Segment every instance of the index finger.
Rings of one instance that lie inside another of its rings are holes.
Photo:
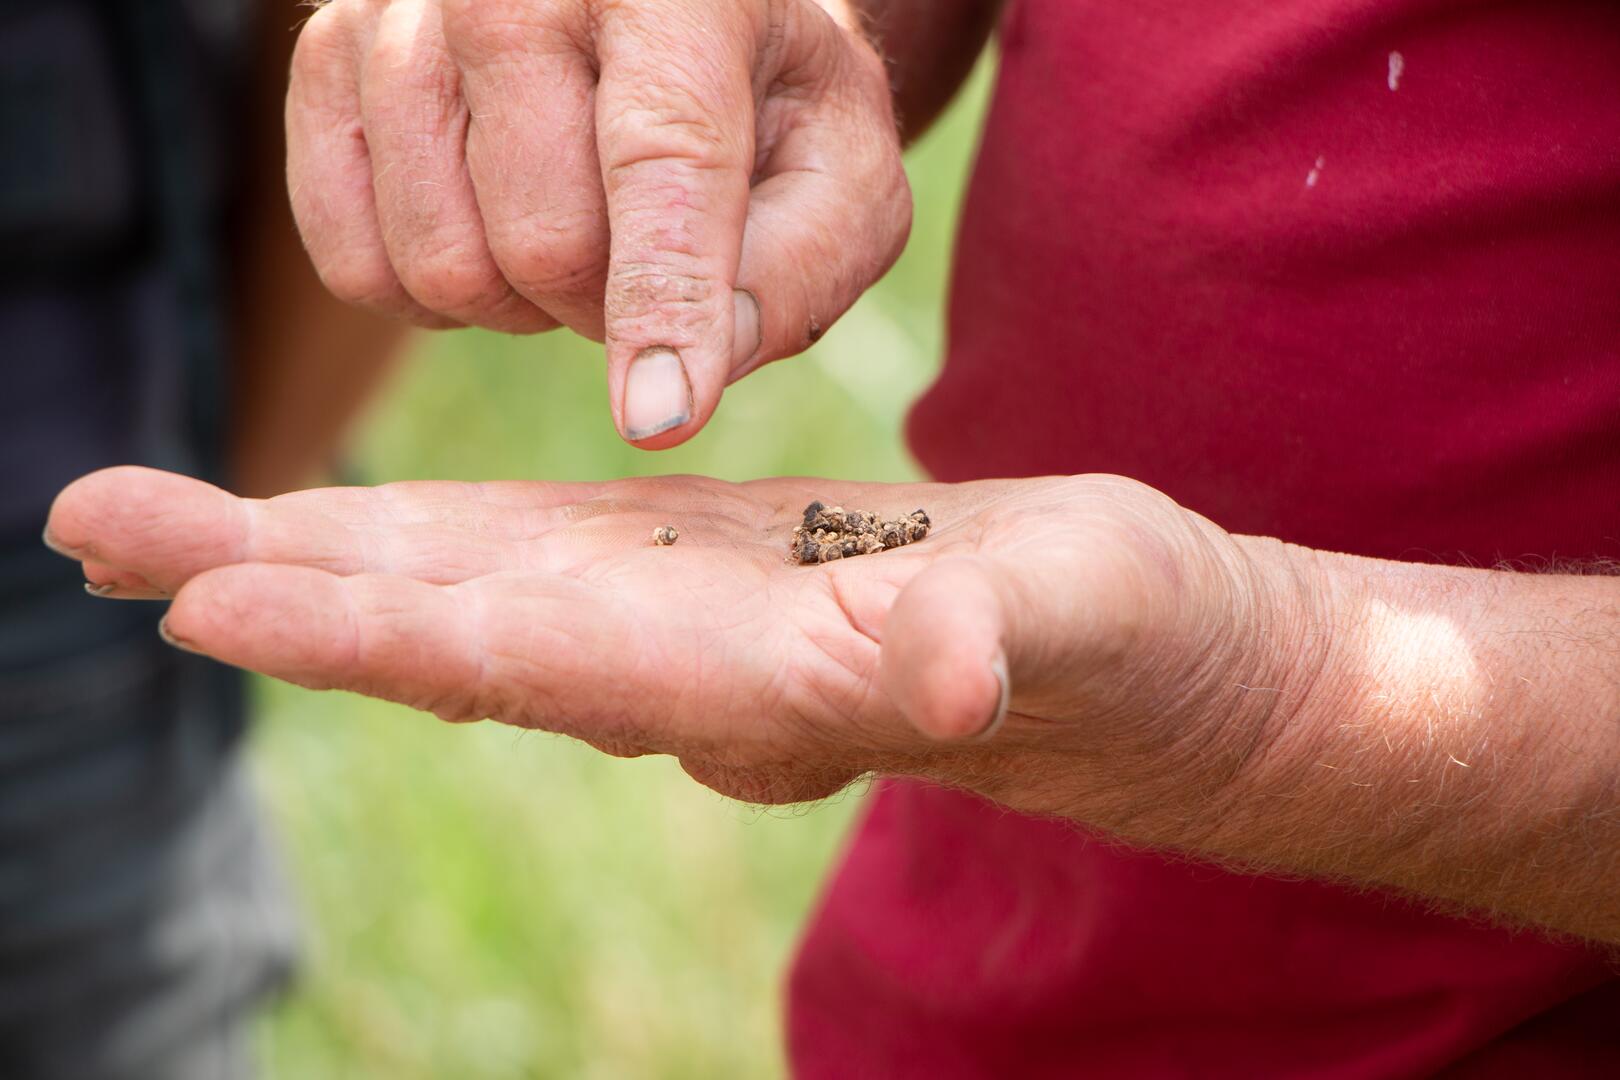
[[[597,99],[598,148],[610,221],[611,253],[605,304],[608,375],[614,418],[625,438],[651,449],[674,445],[696,433],[713,413],[734,364],[739,310],[746,319],[751,301],[734,296],[755,155],[753,70],[761,28],[752,14],[732,5],[673,3],[648,9],[617,6],[604,12],[595,47],[602,66]],[[752,353],[754,342],[744,341],[742,354]]]

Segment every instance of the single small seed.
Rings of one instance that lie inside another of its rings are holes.
[[[679,532],[675,527],[668,525],[662,525],[654,529],[652,535],[652,543],[657,546],[672,546],[679,538]]]

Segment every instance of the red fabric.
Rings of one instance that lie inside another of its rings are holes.
[[[1413,560],[1616,557],[1620,543],[1620,8],[1610,3],[1356,0],[1017,0],[1006,21],[1001,77],[960,236],[946,371],[911,417],[918,455],[940,479],[1107,471],[1143,479],[1228,528],[1331,549]],[[895,782],[881,789],[809,933],[791,981],[789,1035],[801,1077],[1213,1077],[1620,1076],[1620,983],[1599,953],[1438,916],[1401,900],[1318,884],[1249,877],[1109,845],[1070,826],[1021,818],[962,794]]]

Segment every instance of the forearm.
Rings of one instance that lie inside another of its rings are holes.
[[[1274,742],[1258,758],[1232,811],[1233,852],[1397,887],[1511,918],[1615,943],[1620,937],[1620,579],[1417,566],[1332,555],[1306,555],[1307,578],[1323,581],[1307,622],[1321,629],[1296,679],[1296,702],[1279,710]]]
[[[897,116],[906,142],[919,137],[940,115],[970,73],[988,39],[1002,5],[1002,0],[822,0],[823,6],[855,11],[867,34],[877,43],[889,66]]]
[[[251,98],[249,160],[233,250],[237,295],[233,345],[232,484],[242,495],[269,496],[310,482],[330,464],[346,427],[392,365],[404,337],[405,328],[339,302],[321,284],[299,240],[287,202],[283,168],[285,158],[282,109],[295,30],[309,12],[298,0],[268,0],[262,5],[261,50],[257,58],[254,91]]]
[[[1264,719],[1234,726],[1234,741],[1198,740],[1175,775],[1126,812],[1122,830],[1142,840],[1267,868],[1402,890],[1452,906],[1620,944],[1620,579],[1420,566],[1306,551],[1268,541],[1238,540],[1274,587],[1258,640],[1265,657],[1250,661],[1226,700],[1231,713]]]

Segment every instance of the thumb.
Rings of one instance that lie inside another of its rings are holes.
[[[934,739],[953,740],[991,736],[1006,717],[1011,690],[1006,640],[1010,629],[1009,590],[993,563],[981,557],[946,558],[929,566],[903,589],[883,622],[881,672],[884,689],[916,728]]]

